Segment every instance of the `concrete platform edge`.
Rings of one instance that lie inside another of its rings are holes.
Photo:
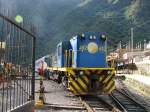
[[[134,85],[134,87],[138,88],[139,89],[145,93],[148,94],[150,94],[150,89],[149,91],[150,86],[147,85],[134,79],[126,77],[126,81],[127,80]]]
[[[29,101],[24,104],[17,107],[10,111],[11,112],[34,112],[34,105],[35,101]]]

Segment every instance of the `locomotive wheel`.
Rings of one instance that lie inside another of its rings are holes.
[[[68,80],[66,76],[63,76],[62,79],[62,83],[65,88],[66,88],[68,87],[67,83],[68,85]]]

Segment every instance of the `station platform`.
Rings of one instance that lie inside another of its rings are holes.
[[[123,75],[127,78],[130,79],[134,80],[145,85],[150,87],[150,77],[148,76],[141,75],[137,74],[117,74],[118,76]]]
[[[134,74],[130,75],[126,75],[126,77],[137,81],[141,83],[145,84],[145,85],[150,87],[150,77],[142,75]]]
[[[117,74],[117,76],[125,76],[125,80],[123,80],[123,82],[127,87],[132,88],[132,90],[140,92],[140,94],[144,95],[145,97],[149,97],[150,95],[150,88],[149,90],[150,86],[150,76],[146,76],[138,74]]]
[[[81,105],[80,99],[68,91],[66,91],[62,85],[50,80],[44,80],[43,82],[45,89],[44,97],[45,101],[45,104],[41,107],[35,107],[35,112],[52,112],[57,110],[57,112],[61,112],[59,111],[65,112],[71,109],[80,110],[83,110],[84,109]],[[39,95],[38,91],[40,87],[39,86],[40,80],[36,80],[35,83],[35,104],[39,99]],[[71,112],[75,112],[72,110],[71,110]]]

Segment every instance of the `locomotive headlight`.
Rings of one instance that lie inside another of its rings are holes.
[[[107,37],[104,35],[100,36],[104,39]]]
[[[111,74],[111,71],[107,71],[107,74]]]
[[[92,35],[91,37],[90,35],[90,39],[93,39]]]
[[[82,33],[80,36],[81,39],[85,39],[85,34]]]
[[[80,71],[79,74],[82,75],[85,73],[82,71]]]
[[[98,45],[94,42],[90,42],[88,45],[88,52],[93,54],[97,52],[98,50]]]
[[[96,36],[93,36],[93,39],[96,39]]]
[[[85,34],[83,33],[80,35],[83,37],[85,37]]]
[[[106,36],[105,35],[101,35],[102,40],[106,41],[104,40],[106,40]]]

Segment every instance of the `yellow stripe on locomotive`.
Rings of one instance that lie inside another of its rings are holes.
[[[58,71],[62,73],[63,72],[68,79],[67,84],[67,88],[76,95],[80,95],[95,94],[110,94],[115,88],[115,72],[113,68],[59,68],[53,67],[55,68],[49,68],[50,70],[54,70],[58,72]]]
[[[101,93],[110,94],[115,88],[115,80],[114,82],[115,74],[114,69],[100,68],[94,69],[94,70],[91,68],[86,68],[82,69],[78,68],[80,69],[68,69],[68,87],[73,93],[77,95],[92,94],[103,94]]]

